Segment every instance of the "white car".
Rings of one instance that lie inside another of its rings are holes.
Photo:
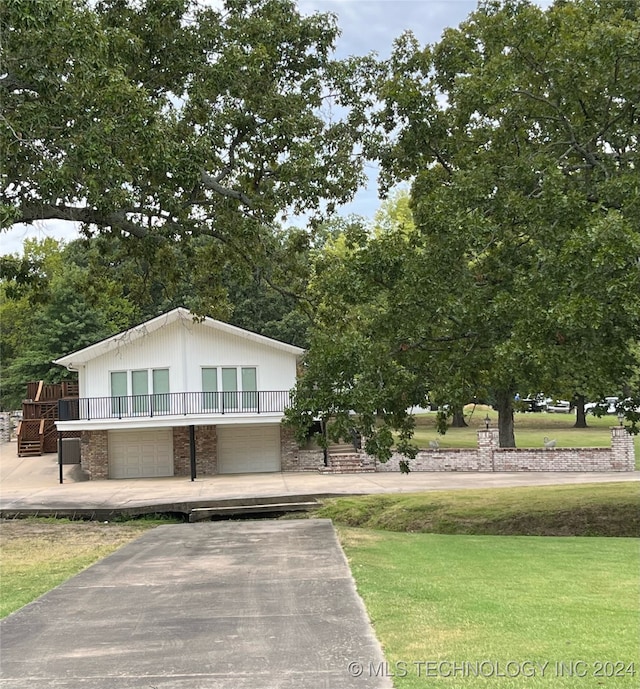
[[[569,401],[563,400],[557,400],[547,405],[546,410],[553,413],[571,413],[571,405]]]

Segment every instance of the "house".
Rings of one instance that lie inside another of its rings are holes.
[[[252,472],[272,472],[297,469],[297,446],[290,431],[281,424],[295,382],[301,349],[210,318],[197,319],[187,309],[179,308],[85,348],[62,357],[53,362],[78,373],[79,395],[77,399],[60,401],[58,432],[81,431],[81,463],[90,478],[130,478],[207,475]]]

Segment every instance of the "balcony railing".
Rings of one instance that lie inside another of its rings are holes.
[[[269,391],[247,392],[200,392],[170,393],[113,397],[65,399],[58,401],[58,415],[60,421],[134,418],[141,417],[209,415],[222,414],[256,414],[284,412],[290,402],[290,391]]]

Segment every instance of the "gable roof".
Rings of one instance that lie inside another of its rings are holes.
[[[208,317],[194,321],[194,317],[188,309],[179,307],[173,310],[89,346],[56,359],[53,363],[72,369],[117,348],[125,343],[130,343],[176,321],[187,321],[195,325],[202,325],[228,334],[246,339],[271,348],[277,349],[296,356],[300,356],[304,353],[303,349]]]

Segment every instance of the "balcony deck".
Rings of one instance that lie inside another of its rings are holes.
[[[82,398],[59,400],[57,430],[70,430],[82,428],[125,428],[214,423],[229,423],[233,420],[243,423],[248,423],[259,417],[263,423],[281,419],[290,403],[290,391],[261,391],[257,392],[184,392],[113,397]]]

